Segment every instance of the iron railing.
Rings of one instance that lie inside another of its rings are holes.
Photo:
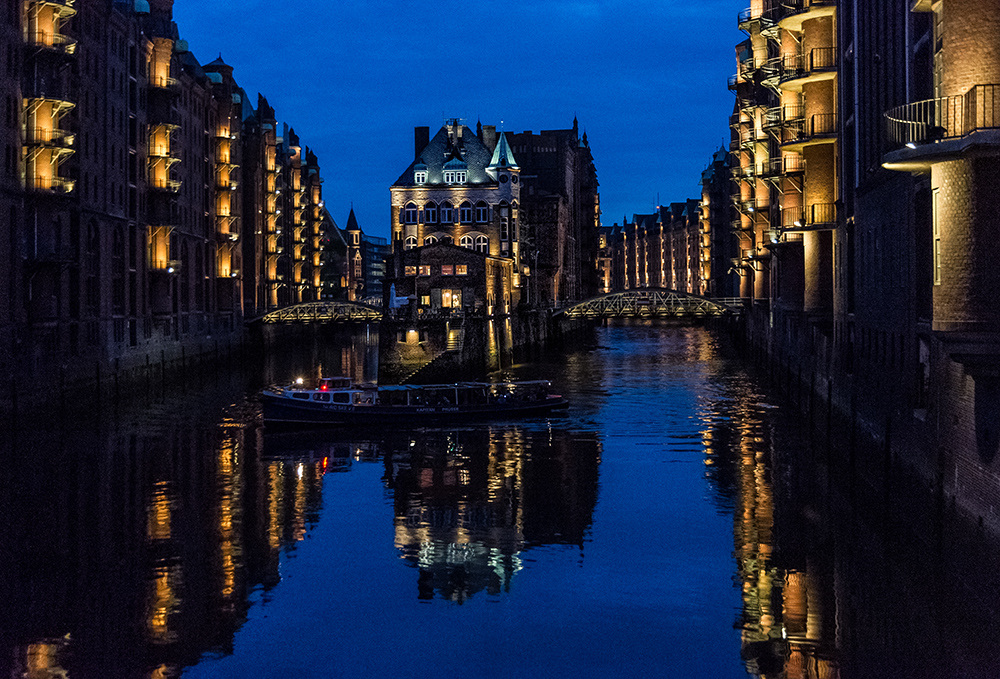
[[[911,146],[967,136],[975,131],[989,129],[1000,129],[1000,84],[985,84],[975,86],[963,95],[936,98],[910,103],[891,109],[884,114],[888,127],[889,138],[894,144]]]

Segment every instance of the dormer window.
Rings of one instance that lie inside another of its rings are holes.
[[[444,171],[444,181],[448,184],[452,184],[456,183],[456,179],[457,173],[456,171]]]
[[[414,172],[414,183],[420,185],[426,183],[427,179],[427,170],[418,170]]]
[[[462,184],[466,183],[467,179],[467,171],[463,170],[458,170],[460,171],[456,171],[456,183]]]

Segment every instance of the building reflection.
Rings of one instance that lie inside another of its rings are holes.
[[[835,625],[836,613],[833,601],[832,550],[827,551],[809,535],[811,526],[801,525],[794,490],[786,487],[789,496],[782,498],[782,513],[777,510],[775,458],[767,408],[760,405],[758,394],[737,391],[736,398],[708,408],[718,415],[703,434],[708,474],[734,513],[734,549],[742,598],[741,627],[741,656],[750,675],[764,679],[839,679],[840,673]]]
[[[564,430],[528,430],[508,425],[447,432],[425,433],[386,455],[386,482],[394,492],[396,546],[403,558],[418,569],[417,596],[421,599],[443,598],[460,603],[481,591],[495,596],[509,589],[513,577],[521,569],[523,551],[542,544],[582,545],[591,521],[596,499],[600,445],[596,438],[574,436]]]

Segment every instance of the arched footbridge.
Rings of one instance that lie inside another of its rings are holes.
[[[682,319],[716,317],[741,314],[743,303],[740,298],[708,298],[667,289],[648,288],[629,290],[608,294],[587,300],[559,310],[554,316],[568,318],[677,318]]]
[[[319,301],[302,303],[273,310],[254,320],[267,324],[321,323],[342,322],[376,322],[382,319],[383,313],[379,307],[355,302],[333,301]]]

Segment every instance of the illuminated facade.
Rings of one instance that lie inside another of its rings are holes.
[[[663,288],[696,295],[706,295],[709,282],[704,278],[706,250],[699,200],[692,200],[661,207],[654,213],[633,215],[632,219],[624,219],[621,226],[602,227],[599,231],[598,269],[604,292],[646,288]]]
[[[833,307],[833,231],[837,227],[839,203],[836,18],[835,0],[797,0],[791,3],[757,0],[738,17],[739,26],[749,37],[737,46],[738,72],[729,82],[738,99],[731,120],[734,187],[733,199],[738,215],[732,226],[743,235],[740,257],[743,296],[786,313],[803,314],[817,324],[831,327]]]
[[[82,382],[105,370],[133,370],[155,356],[164,362],[236,340],[244,318],[277,303],[319,298],[322,225],[317,216],[321,200],[315,157],[299,159],[296,143],[272,138],[270,151],[246,145],[256,140],[257,128],[244,131],[244,121],[258,116],[221,58],[201,66],[172,22],[172,0],[102,3],[67,0],[18,0],[0,15],[0,31],[13,48],[0,84],[6,116],[0,128],[0,210],[11,233],[0,242],[0,374],[13,377],[16,391],[27,396],[35,383]],[[263,187],[272,184],[271,199],[282,181],[290,185],[287,207],[263,199]],[[283,229],[285,241],[264,237],[264,228]],[[286,222],[273,220],[283,208]]]
[[[483,309],[490,307],[497,313],[507,313],[519,303],[524,282],[522,277],[519,203],[521,195],[520,169],[503,133],[497,134],[494,127],[479,125],[476,134],[456,119],[448,121],[431,139],[427,127],[415,127],[415,159],[391,188],[393,262],[390,275],[398,290],[413,288],[417,272],[409,273],[402,262],[402,253],[439,243],[450,244],[465,249],[485,262],[497,258],[508,261],[511,273],[493,306],[485,299],[465,301]],[[486,288],[485,278],[476,287]],[[487,266],[480,267],[485,275]]]
[[[747,318],[751,342],[765,349],[806,387],[867,436],[880,441],[899,461],[931,479],[966,512],[1000,527],[992,501],[1000,489],[1000,314],[996,303],[1000,282],[995,261],[996,202],[992,182],[1000,156],[995,137],[1000,126],[996,95],[1000,64],[992,47],[1000,35],[1000,4],[939,0],[908,3],[817,0],[755,1],[737,17],[748,38],[737,46],[738,73],[729,80],[737,99],[732,120],[735,227],[742,235],[739,261],[742,296],[753,303]],[[858,463],[872,479],[888,478],[894,467],[869,458]]]

